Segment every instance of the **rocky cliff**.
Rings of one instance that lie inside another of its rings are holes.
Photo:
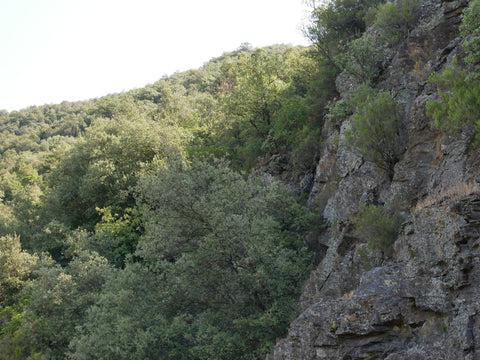
[[[319,238],[317,248],[321,250],[321,260],[305,285],[301,300],[302,314],[292,322],[287,338],[279,340],[268,360],[293,359],[480,359],[480,194],[478,190],[480,158],[465,137],[452,137],[441,134],[430,126],[431,120],[425,115],[425,103],[437,96],[435,88],[426,79],[435,71],[441,71],[456,57],[464,57],[459,27],[466,1],[423,0],[417,23],[405,41],[393,47],[383,63],[376,87],[391,94],[403,109],[402,139],[405,145],[399,162],[395,165],[393,177],[345,146],[345,132],[352,118],[339,122],[327,115],[323,131],[324,147],[316,171],[309,199],[309,206],[321,210],[332,226]],[[386,205],[402,214],[403,222],[391,254],[377,253],[366,258],[361,250],[367,246],[352,229],[351,220],[358,211],[360,203]],[[355,85],[345,73],[337,79],[337,90],[343,96],[355,90]]]

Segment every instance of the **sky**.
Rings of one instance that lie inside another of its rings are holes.
[[[243,43],[250,43],[254,48],[276,44],[309,45],[308,40],[302,35],[301,26],[309,14],[304,0],[81,0],[0,0],[0,108],[9,111],[17,110],[33,105],[55,104],[64,101],[85,100],[145,86],[175,72],[198,68],[211,59],[238,48]]]

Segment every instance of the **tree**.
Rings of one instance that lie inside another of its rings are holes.
[[[362,203],[360,205],[358,214],[351,219],[355,227],[355,233],[358,237],[367,242],[368,250],[372,251],[379,250],[386,256],[390,256],[392,254],[393,244],[398,235],[401,222],[401,218],[398,213],[393,213],[383,206],[379,206],[371,204],[367,205]]]
[[[35,345],[21,330],[25,323],[25,311],[34,278],[34,271],[39,261],[38,256],[29,254],[21,249],[20,240],[18,236],[8,236],[0,237],[0,359],[10,360],[31,359],[41,359]]]
[[[231,170],[225,161],[212,159],[207,161],[194,160],[187,164],[177,160],[163,161],[140,181],[137,190],[145,220],[145,233],[140,239],[136,253],[138,263],[128,264],[117,282],[112,279],[74,343],[74,359],[99,358],[141,358],[145,356],[162,359],[254,359],[264,356],[274,344],[275,339],[285,333],[303,277],[307,273],[310,257],[304,245],[304,234],[314,221],[313,214],[307,214],[279,184],[266,182],[255,178],[246,179],[240,174]]]
[[[95,235],[91,238],[90,247],[98,251],[101,255],[105,257],[113,264],[118,267],[124,267],[129,256],[133,255],[140,237],[143,232],[143,217],[138,207],[125,209],[124,215],[112,214],[110,207],[98,210],[102,216],[102,220],[96,224],[95,231]]]
[[[28,291],[25,292],[25,288],[29,287],[33,278],[32,270],[39,258],[22,250],[19,237],[7,235],[0,238],[0,311],[3,307],[12,305],[18,301],[24,295],[28,294]]]
[[[369,0],[365,1],[347,0],[335,0],[319,7],[315,7],[312,12],[312,21],[310,26],[306,30],[306,34],[314,45],[321,58],[328,60],[331,65],[336,67],[339,72],[343,69],[339,61],[338,56],[343,54],[349,42],[359,37],[365,31],[366,27],[364,18],[366,13],[369,8],[381,2],[381,0]]]
[[[85,135],[70,152],[69,156],[64,159],[50,178],[50,186],[54,189],[48,199],[46,216],[53,215],[56,219],[73,228],[80,226],[92,230],[100,218],[96,208],[105,208],[110,206],[114,212],[122,212],[125,208],[134,206],[133,196],[128,194],[129,188],[135,185],[138,175],[144,167],[156,157],[163,157],[178,152],[181,142],[179,132],[176,128],[161,125],[145,118],[141,113],[133,117],[128,116],[114,119],[98,119],[87,131]]]
[[[126,268],[117,273],[107,281],[94,306],[90,308],[82,325],[78,327],[69,347],[69,358],[77,360],[104,359],[116,359],[120,360],[137,359],[190,359],[188,352],[183,349],[180,339],[189,337],[191,329],[184,327],[179,330],[181,334],[172,335],[174,326],[170,326],[162,313],[162,298],[159,294],[159,290],[162,285],[160,278],[140,264],[127,264]],[[183,353],[183,357],[173,356],[174,347]]]
[[[470,1],[468,8],[464,9],[463,18],[464,22],[460,27],[461,34],[464,39],[464,47],[467,52],[465,62],[470,68],[461,65],[457,57],[441,74],[435,73],[429,78],[429,82],[436,85],[438,93],[438,98],[426,104],[426,114],[433,118],[433,126],[439,130],[455,134],[463,133],[473,139],[473,145],[477,148],[480,144],[480,119],[478,115],[480,108],[480,77],[476,68],[480,58],[480,32],[479,28],[480,0]]]
[[[251,125],[259,137],[265,138],[268,132],[272,119],[273,115],[281,106],[281,98],[282,94],[288,87],[288,80],[282,76],[286,72],[282,69],[280,56],[268,54],[262,48],[249,53],[243,54],[234,68],[229,70],[234,70],[235,82],[234,90],[227,98],[227,108],[230,113],[243,119]]]
[[[285,47],[277,46],[271,48],[242,52],[237,59],[231,59],[222,65],[222,80],[218,87],[228,125],[222,132],[223,136],[220,141],[229,150],[229,154],[235,165],[242,163],[241,168],[246,169],[254,167],[260,157],[268,158],[273,155],[278,155],[291,160],[292,145],[286,143],[292,140],[301,143],[308,131],[315,132],[315,127],[321,127],[323,111],[331,90],[335,90],[334,75],[326,68],[318,69],[318,64],[306,49],[298,47]],[[309,85],[312,72],[319,72],[319,86]],[[282,133],[287,127],[292,131],[288,139]],[[326,95],[321,99],[317,99],[319,95]],[[303,100],[309,96],[308,104]],[[312,117],[307,113],[311,109]],[[304,146],[311,148],[315,146]]]
[[[55,264],[48,264],[39,268],[36,272],[37,278],[33,286],[32,294],[28,303],[22,333],[49,359],[64,359],[70,342],[77,332],[76,327],[81,325],[86,318],[86,313],[94,303],[108,277],[115,276],[115,272],[104,258],[93,252],[85,251],[79,251],[68,265],[63,268]]]

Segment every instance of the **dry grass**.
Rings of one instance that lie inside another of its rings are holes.
[[[480,190],[478,185],[473,181],[467,182],[459,182],[450,188],[446,189],[442,188],[439,194],[431,195],[420,201],[415,206],[412,211],[413,215],[417,213],[423,209],[438,203],[447,199],[447,200],[458,201],[462,197],[471,194]]]

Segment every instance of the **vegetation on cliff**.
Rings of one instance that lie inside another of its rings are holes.
[[[392,176],[401,154],[402,109],[390,93],[372,89],[380,75],[387,51],[408,36],[419,11],[418,2],[406,0],[396,2],[335,0],[312,11],[312,21],[307,31],[313,47],[273,46],[255,50],[245,43],[238,50],[207,62],[202,68],[168,76],[143,88],[88,101],[33,107],[0,115],[0,359],[259,359],[272,350],[275,340],[285,335],[290,321],[298,311],[296,305],[303,281],[308,276],[315,256],[306,235],[322,227],[321,216],[307,209],[302,198],[264,173],[294,182],[314,172],[322,142],[322,129],[327,111],[340,125],[348,119],[351,129],[346,136],[349,147]],[[463,31],[467,53],[466,63],[433,78],[441,96],[452,100],[433,102],[428,108],[440,130],[456,131],[470,125],[477,132],[478,97],[478,25],[478,0],[466,10]],[[379,205],[362,205],[355,222],[360,237],[368,238],[382,234],[372,247],[389,253],[399,220]],[[341,73],[350,77],[351,85],[360,90],[339,100],[334,80]],[[387,222],[377,224],[387,232],[369,226],[380,216]]]

